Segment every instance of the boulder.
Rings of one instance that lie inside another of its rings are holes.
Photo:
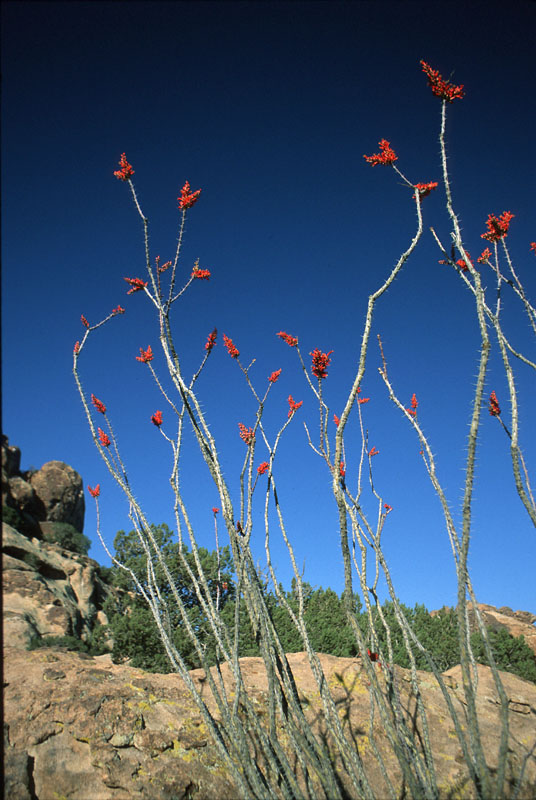
[[[100,621],[106,618],[101,608],[111,589],[98,576],[99,565],[89,557],[70,552],[55,544],[27,538],[7,524],[2,523],[4,635],[4,641],[11,646],[26,648],[33,637],[74,635],[87,642],[100,612]]]
[[[50,461],[43,465],[41,469],[32,474],[30,481],[31,486],[39,502],[41,514],[37,519],[49,521],[63,522],[73,525],[79,532],[83,532],[85,505],[83,485],[80,475],[68,465],[60,461]]]
[[[73,468],[61,461],[51,461],[43,465],[41,469],[20,473],[20,449],[9,445],[8,437],[2,435],[2,500],[3,506],[13,510],[8,522],[13,523],[16,517],[19,531],[30,538],[43,538],[38,523],[49,522],[58,522],[70,524],[79,532],[83,532],[85,509],[85,503],[82,479]]]

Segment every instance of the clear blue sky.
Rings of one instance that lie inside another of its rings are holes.
[[[311,585],[343,589],[336,514],[326,467],[307,446],[302,421],[317,431],[316,404],[292,351],[274,335],[281,329],[298,336],[305,357],[314,348],[334,351],[324,393],[333,412],[340,413],[354,375],[368,295],[381,284],[414,232],[414,211],[410,194],[390,168],[372,168],[363,160],[384,136],[398,152],[400,169],[414,182],[440,180],[438,136],[441,102],[431,95],[418,63],[421,58],[466,88],[466,97],[449,107],[448,138],[454,197],[469,252],[479,255],[487,214],[515,213],[507,243],[528,295],[536,298],[536,259],[528,247],[536,238],[532,145],[535,128],[533,89],[536,9],[534,3],[465,3],[431,3],[133,3],[4,3],[3,8],[3,430],[22,451],[23,469],[59,458],[81,473],[85,486],[101,483],[102,533],[110,545],[118,529],[131,530],[126,505],[93,446],[71,373],[73,343],[82,336],[81,313],[95,324],[120,302],[128,312],[91,336],[79,365],[85,387],[106,403],[137,495],[152,522],[173,524],[167,445],[149,419],[158,408],[171,420],[146,368],[135,360],[140,347],[154,346],[156,369],[162,367],[155,319],[142,293],[127,297],[123,276],[144,276],[142,228],[126,186],[112,176],[123,150],[136,170],[134,181],[150,225],[152,254],[166,260],[174,254],[178,218],[175,201],[185,179],[204,192],[189,216],[182,265],[187,276],[196,257],[213,274],[210,282],[196,282],[174,311],[176,336],[187,375],[196,369],[213,326],[233,338],[246,364],[257,358],[250,375],[261,393],[272,370],[283,368],[266,413],[266,427],[274,436],[287,413],[287,394],[304,401],[284,439],[275,473],[291,539]],[[471,396],[475,382],[479,340],[470,296],[426,233],[421,246],[378,307],[363,392],[372,399],[363,409],[370,440],[381,452],[373,461],[376,488],[393,508],[382,537],[400,600],[436,608],[455,601],[455,576],[441,510],[422,467],[413,433],[388,399],[377,372],[376,333],[382,334],[392,381],[405,404],[417,392],[420,422],[428,435],[455,518],[459,521]],[[480,435],[470,564],[479,601],[536,611],[536,536],[527,514],[516,499],[506,440],[498,422],[484,411]],[[220,338],[198,387],[235,498],[244,450],[236,423],[253,424],[255,407],[236,364],[228,357]],[[192,461],[183,467],[184,488],[201,545],[214,547],[211,507],[220,503],[212,485],[200,472],[197,446],[188,440]],[[536,484],[535,374],[517,367],[524,451]],[[505,292],[505,322],[513,344],[535,359],[534,340],[519,305]],[[446,241],[450,233],[441,190],[424,199],[425,229],[432,224]],[[506,383],[495,351],[485,391],[496,390],[508,422]],[[94,543],[90,554],[101,563],[110,563],[96,537],[94,503],[87,494],[85,532]],[[274,527],[274,559],[284,585],[291,581],[288,561]],[[252,545],[262,564],[263,530],[257,526]],[[349,482],[355,479],[356,449],[347,464]]]

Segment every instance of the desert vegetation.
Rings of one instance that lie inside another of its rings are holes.
[[[471,259],[453,203],[445,137],[446,115],[451,103],[463,100],[464,86],[451,84],[425,62],[420,64],[442,113],[439,133],[442,179],[450,236],[446,242],[428,222],[442,264],[457,274],[461,289],[472,297],[477,336],[474,392],[470,411],[461,517],[458,525],[440,479],[436,457],[419,417],[419,398],[401,399],[389,370],[389,355],[380,337],[372,337],[375,310],[396,278],[403,280],[404,266],[423,240],[426,197],[440,188],[437,182],[411,182],[398,167],[399,157],[388,140],[380,139],[377,153],[364,157],[371,166],[389,167],[409,190],[416,223],[395,265],[387,269],[368,299],[354,377],[335,414],[323,397],[333,352],[313,349],[308,362],[295,332],[278,331],[280,341],[293,350],[318,408],[316,432],[306,426],[306,440],[326,466],[339,523],[338,557],[344,577],[343,596],[307,584],[298,565],[278,492],[278,449],[288,427],[296,423],[303,401],[290,395],[286,415],[274,436],[265,423],[265,411],[281,370],[272,371],[262,389],[233,339],[223,333],[223,345],[255,400],[256,418],[240,422],[235,439],[244,452],[241,472],[232,486],[204,409],[198,379],[207,369],[219,333],[209,332],[197,370],[190,376],[183,369],[184,338],[174,339],[172,317],[175,305],[193,282],[208,280],[211,273],[196,261],[184,282],[179,264],[186,219],[202,194],[185,183],[178,198],[180,219],[175,258],[163,263],[151,253],[148,223],[133,182],[134,169],[123,153],[115,176],[127,185],[144,229],[146,275],[126,278],[129,295],[141,293],[154,308],[167,380],[159,375],[151,343],[141,348],[137,359],[160,388],[165,411],[155,410],[150,420],[168,443],[175,532],[151,524],[132,488],[105,399],[83,389],[80,370],[96,329],[116,322],[125,310],[119,305],[95,325],[82,316],[84,334],[73,348],[74,375],[94,442],[107,468],[127,499],[133,532],[117,536],[113,553],[102,538],[112,560],[114,583],[133,594],[130,616],[124,608],[109,609],[117,652],[161,669],[164,663],[183,678],[241,794],[248,798],[299,798],[393,797],[435,798],[442,797],[417,670],[428,669],[444,695],[453,734],[459,742],[467,775],[466,791],[481,799],[519,796],[527,758],[513,773],[508,754],[508,703],[499,672],[500,666],[524,661],[511,644],[487,631],[480,616],[468,567],[479,429],[490,414],[503,427],[518,498],[534,524],[536,508],[519,436],[519,408],[514,366],[536,369],[530,358],[511,343],[502,315],[506,295],[527,318],[529,331],[536,332],[536,316],[506,246],[513,213],[490,213],[482,226],[483,251]],[[379,450],[369,440],[362,413],[367,401],[361,386],[374,344],[384,389],[418,444],[423,465],[441,505],[457,581],[456,609],[431,618],[423,608],[409,609],[400,602],[381,538],[393,510],[374,482],[374,463]],[[384,781],[381,795],[363,760],[364,744],[347,735],[317,654],[322,649],[361,657],[370,688],[371,710],[366,746],[375,748],[375,734],[380,728],[398,768],[399,786],[388,776],[386,756],[376,747],[377,764]],[[201,548],[180,482],[191,453],[192,434],[219,499],[213,509],[215,550]],[[483,746],[475,697],[478,680],[477,660],[490,665],[501,709],[501,737],[493,768]],[[317,685],[327,733],[316,737],[307,721],[286,653],[305,650]],[[240,656],[259,653],[268,678],[268,713],[261,721],[242,679]],[[271,550],[275,527],[285,543],[294,574],[292,587],[286,590],[278,579]],[[508,387],[509,419],[505,421],[502,408],[506,400],[485,388],[492,351],[498,353]],[[461,665],[464,711],[455,708],[441,673],[454,662]],[[395,664],[408,667],[416,712],[411,716],[400,700]],[[192,666],[202,667],[219,713],[213,714],[188,673]],[[252,534],[265,538],[265,564],[260,568],[252,553]],[[220,672],[225,664],[236,682],[233,696],[227,692]],[[380,574],[390,597],[383,605],[377,597]],[[471,632],[468,604],[472,603],[479,630]],[[99,512],[100,484],[88,488]]]

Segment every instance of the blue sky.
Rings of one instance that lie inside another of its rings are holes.
[[[411,195],[390,168],[371,168],[363,159],[386,137],[399,155],[397,164],[413,183],[440,180],[438,135],[441,102],[431,95],[418,62],[422,58],[467,90],[465,98],[449,106],[448,147],[455,204],[469,251],[478,256],[488,213],[515,213],[507,242],[529,297],[536,297],[536,261],[528,246],[535,239],[534,166],[529,153],[535,127],[532,91],[535,7],[526,2],[465,4],[462,21],[456,3],[65,3],[4,3],[3,8],[2,232],[3,430],[21,451],[23,469],[56,459],[69,463],[89,485],[101,484],[102,533],[110,546],[118,529],[131,530],[126,503],[107,473],[92,442],[72,376],[72,347],[82,336],[81,313],[94,324],[120,303],[128,312],[92,334],[79,364],[84,387],[106,403],[136,494],[151,521],[173,524],[168,447],[149,419],[158,408],[170,419],[146,368],[135,360],[140,347],[154,346],[156,369],[163,374],[155,317],[142,293],[127,297],[123,277],[143,276],[143,241],[140,221],[126,187],[112,176],[123,150],[136,171],[134,182],[149,224],[152,256],[173,257],[179,218],[176,199],[185,180],[204,191],[189,215],[181,263],[184,277],[197,257],[213,277],[195,283],[173,311],[176,336],[186,375],[196,371],[208,333],[217,325],[221,337],[197,386],[235,499],[244,451],[236,423],[254,423],[255,406],[239,371],[220,342],[223,331],[234,340],[260,393],[272,371],[283,368],[264,416],[272,437],[286,418],[288,394],[304,402],[285,435],[275,473],[288,531],[310,584],[343,590],[336,515],[327,468],[308,447],[302,423],[317,431],[317,407],[293,352],[274,335],[281,329],[297,336],[305,358],[315,348],[335,351],[323,391],[333,413],[341,411],[355,373],[367,298],[383,281],[414,233],[415,216]],[[441,509],[423,469],[412,430],[389,401],[378,375],[377,333],[382,335],[391,379],[404,404],[417,393],[420,419],[437,459],[439,476],[459,522],[467,439],[479,344],[471,298],[428,234],[378,307],[363,392],[372,399],[362,408],[370,442],[381,452],[373,461],[375,487],[392,509],[382,538],[400,600],[435,608],[455,602],[455,576]],[[535,610],[536,532],[516,497],[504,432],[485,410],[479,440],[470,565],[478,598],[483,602]],[[183,472],[184,489],[200,544],[214,547],[212,506],[220,504],[190,437]],[[524,452],[529,465],[535,463],[534,374],[516,365]],[[504,322],[513,344],[534,359],[534,340],[520,306],[505,292]],[[450,241],[443,192],[438,190],[423,201],[425,232],[432,224],[444,241]],[[508,423],[506,385],[495,346],[486,387],[496,390]],[[87,494],[85,533],[93,540],[91,555],[102,563],[110,563],[96,537],[94,503]],[[272,552],[280,579],[288,586],[292,572],[275,527]],[[357,458],[355,420],[348,428],[348,481],[355,480]],[[257,526],[252,544],[262,566],[264,533]]]

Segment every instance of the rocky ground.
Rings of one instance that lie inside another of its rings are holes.
[[[6,796],[13,800],[202,800],[231,800],[238,796],[227,769],[210,738],[199,711],[181,680],[175,675],[149,674],[137,669],[112,664],[109,656],[92,657],[55,649],[24,650],[7,647],[4,664]],[[321,662],[348,735],[353,735],[381,798],[386,790],[372,751],[367,678],[360,659],[345,659],[322,655]],[[471,797],[463,757],[443,697],[429,673],[419,673],[420,687],[426,704],[438,778],[444,797]],[[501,673],[510,708],[510,765],[516,771],[536,739],[536,686],[509,674]],[[496,757],[499,733],[499,702],[489,668],[480,667],[477,706],[485,752],[491,767]],[[288,655],[303,707],[313,730],[320,735],[324,728],[317,688],[304,652]],[[267,683],[262,660],[258,658],[240,659],[245,683],[259,709],[260,719],[265,714]],[[457,711],[463,711],[460,670],[457,666],[444,675]],[[519,798],[533,798],[536,781],[536,759],[533,755],[527,762],[525,787]],[[404,705],[411,714],[413,701],[407,671],[397,668],[396,673]],[[217,714],[201,669],[191,673],[199,690]],[[386,739],[376,730],[376,743],[384,755],[388,753]],[[386,756],[391,776],[396,779],[398,769],[393,757]],[[223,672],[229,691],[234,687],[224,666]]]

